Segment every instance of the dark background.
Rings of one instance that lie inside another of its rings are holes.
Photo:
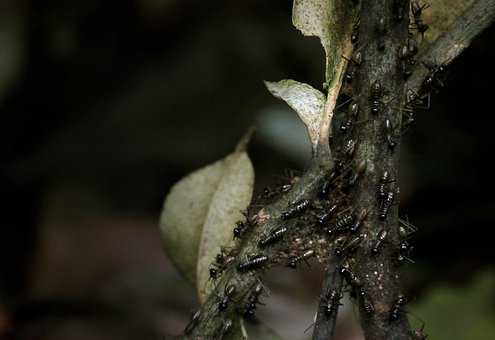
[[[259,129],[249,151],[256,170],[258,191],[286,169],[304,169],[308,147],[300,124],[293,113],[267,93],[261,80],[296,79],[320,88],[323,81],[323,52],[316,38],[303,38],[291,24],[291,1],[197,1],[157,0],[105,1],[90,0],[58,1],[8,0],[0,4],[0,132],[2,207],[0,246],[0,337],[22,339],[155,339],[180,332],[195,304],[194,290],[178,276],[161,249],[157,224],[163,200],[170,186],[188,172],[226,156],[249,126],[255,124]],[[495,118],[492,106],[495,52],[493,27],[483,33],[448,70],[445,88],[433,98],[431,110],[417,113],[415,126],[405,137],[402,149],[401,212],[420,228],[415,240],[414,265],[405,269],[407,291],[418,303],[431,287],[445,282],[458,287],[469,285],[473,276],[494,267],[492,230],[494,226],[493,133]],[[273,304],[266,313],[281,334],[293,334],[293,339],[304,338],[303,329],[310,323],[320,281],[317,269],[305,283],[296,275],[276,275]],[[347,339],[351,339],[352,326],[346,327]]]

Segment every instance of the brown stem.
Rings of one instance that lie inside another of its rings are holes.
[[[419,93],[422,85],[431,70],[426,66],[430,66],[448,65],[468,47],[474,39],[490,25],[495,19],[495,0],[478,0],[469,7],[462,16],[456,19],[448,31],[444,32],[440,37],[435,40],[426,52],[420,57],[420,61],[414,71],[407,83],[407,88],[414,91],[415,93]]]
[[[318,309],[314,332],[313,333],[313,340],[327,340],[332,338],[335,333],[336,324],[338,313],[338,304],[334,310],[333,308],[329,316],[324,312],[330,295],[332,291],[338,292],[339,298],[344,284],[342,276],[337,273],[335,269],[335,265],[330,262],[326,269],[325,276],[322,287]]]
[[[405,313],[401,313],[399,319],[391,322],[390,316],[395,301],[401,293],[401,289],[396,259],[399,244],[398,223],[398,204],[397,182],[387,184],[387,190],[395,193],[395,200],[384,220],[379,217],[380,204],[376,192],[380,177],[384,171],[388,171],[394,180],[398,178],[399,164],[401,113],[396,108],[404,104],[405,84],[400,67],[399,50],[407,42],[409,21],[407,15],[400,21],[396,20],[394,9],[398,0],[362,0],[361,4],[360,43],[365,45],[362,48],[363,61],[353,87],[354,92],[359,95],[356,100],[361,108],[362,119],[369,122],[355,127],[355,135],[358,145],[355,158],[357,163],[365,161],[367,165],[367,172],[351,194],[352,205],[357,213],[367,208],[368,214],[362,229],[364,241],[353,259],[346,261],[360,281],[360,287],[374,307],[374,312],[368,314],[365,310],[363,297],[359,294],[360,314],[361,323],[367,340],[392,339],[396,340],[411,339],[410,326]],[[380,230],[386,230],[387,235],[377,255],[371,256],[371,250]],[[371,113],[372,97],[382,102],[378,106],[379,111],[376,115]],[[371,90],[373,85],[379,83],[383,92],[373,95]],[[406,14],[409,7],[409,0],[399,1]],[[393,148],[388,145],[387,135],[393,138],[397,145]],[[387,132],[386,125],[387,118],[393,128]],[[380,45],[385,47],[380,51]]]

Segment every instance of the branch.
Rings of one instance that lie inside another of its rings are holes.
[[[488,27],[495,19],[495,0],[478,0],[458,18],[456,20],[448,31],[444,32],[440,37],[436,39],[425,53],[420,57],[420,61],[417,65],[407,83],[407,88],[414,91],[415,93],[419,93],[425,78],[431,73],[431,66],[448,65],[468,47],[476,37]]]
[[[334,265],[330,263],[326,268],[325,277],[323,282],[317,315],[315,323],[315,328],[313,334],[313,340],[325,340],[332,339],[335,333],[336,324],[338,313],[338,309],[340,305],[340,300],[342,297],[343,284],[344,284],[342,276],[337,273]]]
[[[382,199],[377,199],[377,188],[383,173],[387,171],[393,179],[398,179],[400,143],[400,135],[397,131],[401,124],[401,113],[393,108],[405,102],[405,83],[401,72],[399,50],[407,42],[409,21],[406,14],[402,19],[397,19],[397,6],[401,6],[402,13],[408,13],[409,0],[362,0],[359,35],[359,46],[361,50],[363,62],[359,66],[355,80],[352,85],[353,95],[361,110],[359,120],[366,122],[354,127],[353,136],[346,135],[345,139],[352,138],[356,141],[355,163],[367,163],[366,172],[350,194],[353,208],[356,214],[367,210],[367,216],[361,228],[363,241],[355,256],[347,258],[343,264],[346,269],[346,282],[351,285],[359,303],[361,324],[367,340],[378,340],[387,339],[402,340],[411,339],[410,325],[402,309],[402,303],[398,308],[398,318],[392,317],[398,299],[401,294],[400,275],[396,259],[399,244],[398,217],[398,193],[396,182],[386,181],[386,195],[390,194],[389,205]],[[385,235],[376,252],[372,251],[381,235]]]
[[[245,238],[241,240],[232,254],[234,259],[226,269],[216,284],[214,289],[200,310],[199,316],[194,320],[194,324],[188,326],[187,336],[191,339],[220,339],[224,337],[224,327],[226,320],[237,320],[242,313],[246,302],[254,288],[268,268],[275,266],[286,266],[291,256],[300,256],[309,249],[307,245],[311,245],[315,257],[322,261],[328,258],[331,240],[326,240],[326,236],[315,231],[315,226],[311,222],[311,218],[303,213],[290,218],[284,217],[284,213],[294,207],[294,203],[303,200],[308,200],[312,206],[318,205],[318,198],[321,185],[330,170],[328,160],[321,160],[316,158],[313,165],[299,180],[287,194],[281,197],[275,202],[264,207],[252,218],[258,222],[251,227],[253,228]],[[284,238],[272,245],[260,248],[259,241],[279,226],[286,226],[288,230]],[[266,257],[263,262],[250,268],[243,270],[239,266],[246,263],[254,254]],[[219,310],[219,303],[226,298],[226,307]],[[231,294],[227,294],[229,285],[236,288]],[[347,208],[342,203],[342,209]]]

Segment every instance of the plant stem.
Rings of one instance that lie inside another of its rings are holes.
[[[399,50],[407,43],[409,19],[407,15],[400,21],[396,20],[394,8],[398,1],[392,0],[362,0],[361,11],[360,27],[360,42],[362,49],[363,60],[353,87],[354,92],[358,95],[356,100],[361,108],[362,119],[369,122],[356,126],[355,137],[359,146],[356,151],[356,163],[366,161],[367,171],[351,194],[352,204],[356,212],[367,209],[368,215],[362,229],[365,240],[353,259],[348,262],[361,282],[362,288],[373,304],[374,312],[370,315],[364,310],[363,297],[359,297],[361,324],[367,340],[393,339],[398,340],[412,338],[406,313],[401,313],[398,320],[390,321],[390,313],[397,298],[401,293],[399,271],[396,265],[396,257],[399,243],[398,224],[398,193],[385,219],[381,219],[379,215],[380,204],[376,194],[378,183],[384,171],[388,171],[394,179],[398,179],[400,146],[401,111],[396,109],[404,104],[405,82],[400,70]],[[380,83],[382,90],[378,114],[371,114],[372,85]],[[387,236],[378,254],[371,256],[371,249],[380,230],[386,230]],[[409,0],[400,1],[405,14],[409,12]],[[388,191],[396,193],[397,182],[388,183]],[[396,146],[392,148],[388,145],[387,134],[395,140]],[[394,129],[387,132],[386,125],[387,118]],[[380,50],[381,43],[385,47]]]
[[[428,50],[423,53],[413,73],[407,83],[407,88],[419,94],[424,80],[430,72],[429,65],[437,66],[442,65],[448,65],[468,47],[474,39],[490,25],[495,19],[495,0],[478,0],[465,11],[462,16],[458,17],[451,27],[432,43]]]

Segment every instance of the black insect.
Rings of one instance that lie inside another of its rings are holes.
[[[285,226],[282,226],[272,229],[267,236],[259,240],[258,245],[261,249],[276,242],[282,239],[285,234],[288,230],[289,229]]]
[[[395,321],[399,319],[400,317],[400,313],[402,312],[402,308],[406,303],[407,301],[404,295],[399,295],[395,301],[390,311],[389,320],[391,321]]]
[[[383,89],[380,83],[381,82],[376,81],[372,84],[370,92],[370,104],[371,112],[375,115],[379,114],[383,105],[382,99],[383,95]]]
[[[338,204],[335,204],[331,206],[322,213],[316,216],[316,221],[318,225],[322,226],[326,226],[331,219],[335,214],[336,213],[338,208]]]
[[[232,300],[232,297],[235,293],[236,289],[234,285],[229,285],[225,287],[224,294],[223,298],[221,298],[218,304],[218,309],[219,311],[223,311],[227,309],[229,305]]]
[[[348,265],[341,265],[338,269],[339,272],[344,278],[349,285],[354,288],[357,288],[361,286],[361,282],[359,279],[351,270]]]
[[[362,287],[359,290],[359,295],[361,298],[363,308],[367,315],[370,316],[374,313],[375,310],[374,305],[371,299],[371,298]]]
[[[220,275],[220,271],[216,266],[212,265],[209,269],[209,276],[210,280],[211,280],[215,281],[219,276]]]
[[[239,272],[240,271],[243,272],[264,267],[268,262],[269,258],[267,256],[263,255],[251,255],[245,260],[239,263],[237,268]]]
[[[345,144],[343,150],[343,152],[347,157],[352,158],[354,154],[355,150],[356,142],[354,139],[348,139]]]
[[[428,30],[429,26],[425,24],[422,18],[422,14],[423,10],[424,10],[430,6],[426,3],[421,5],[419,1],[417,0],[412,0],[411,3],[411,12],[413,16],[414,25],[412,26],[424,37],[424,33]]]
[[[390,182],[391,183],[395,181],[391,178],[389,171],[385,170],[380,178],[379,183],[377,189],[377,195],[380,200],[384,199],[387,195],[387,186]]]
[[[356,251],[362,241],[363,237],[361,235],[356,237],[345,243],[340,246],[335,248],[334,253],[337,256],[342,257],[351,255],[352,253]]]
[[[371,250],[371,254],[373,255],[378,255],[386,239],[388,234],[387,230],[383,229],[381,229],[378,233],[377,237],[373,244]]]
[[[327,294],[327,295],[325,299],[324,311],[325,317],[329,317],[336,313],[336,312],[341,305],[340,301],[342,297],[342,293],[341,290],[333,289]]]
[[[393,151],[397,144],[395,133],[395,130],[389,118],[386,118],[385,122],[386,138],[389,149]]]
[[[415,226],[407,220],[406,220],[399,218],[399,226],[398,226],[400,238],[404,240],[409,238],[418,230],[416,226]]]
[[[432,91],[437,87],[443,87],[444,85],[443,81],[442,81],[441,77],[445,72],[445,68],[443,65],[435,66],[429,65],[425,65],[429,70],[429,72],[422,84],[422,90],[426,92],[430,92]]]
[[[330,236],[332,236],[339,233],[347,231],[350,226],[351,226],[355,219],[355,218],[354,214],[350,213],[349,214],[345,214],[340,216],[335,223],[330,226],[327,232]]]
[[[244,307],[243,315],[245,318],[252,319],[254,318],[256,309],[259,302],[259,299],[264,290],[263,284],[259,283],[258,283],[250,294],[246,300]]]
[[[349,226],[348,231],[351,233],[356,233],[361,228],[362,224],[366,218],[368,214],[368,210],[366,209],[362,209],[360,213],[352,224]]]
[[[351,43],[354,44],[358,42],[359,38],[359,32],[360,20],[357,20],[354,25],[353,28],[353,30],[351,36]]]
[[[201,316],[201,312],[202,311],[198,310],[192,316],[189,323],[186,326],[184,330],[184,334],[186,335],[190,334],[198,322]]]
[[[348,65],[346,74],[344,75],[344,79],[347,83],[351,83],[355,77],[356,71],[362,62],[362,55],[360,51],[356,51],[351,59],[344,57],[342,57],[348,61]]]
[[[297,267],[297,264],[303,261],[307,262],[308,259],[316,255],[315,251],[311,249],[310,249],[308,250],[307,250],[303,253],[301,255],[290,257],[288,262],[287,267],[294,269],[298,268]]]
[[[289,206],[288,210],[282,213],[281,217],[283,220],[287,220],[294,217],[298,216],[309,208],[311,204],[311,201],[307,199],[303,199]]]
[[[353,103],[349,105],[345,120],[341,123],[340,129],[342,132],[346,132],[351,130],[353,126],[355,121],[357,120],[359,113],[359,106],[357,103]]]
[[[392,205],[394,201],[395,195],[393,191],[389,191],[384,199],[382,200],[381,205],[379,210],[379,214],[378,216],[380,220],[385,220]]]
[[[247,231],[250,227],[250,223],[248,222],[238,221],[236,224],[236,225],[233,230],[234,239],[238,238],[242,238],[242,237]]]
[[[402,240],[399,245],[399,249],[397,255],[397,264],[401,264],[407,261],[411,263],[415,263],[414,262],[410,257],[410,253],[412,252],[413,248],[406,240]]]

